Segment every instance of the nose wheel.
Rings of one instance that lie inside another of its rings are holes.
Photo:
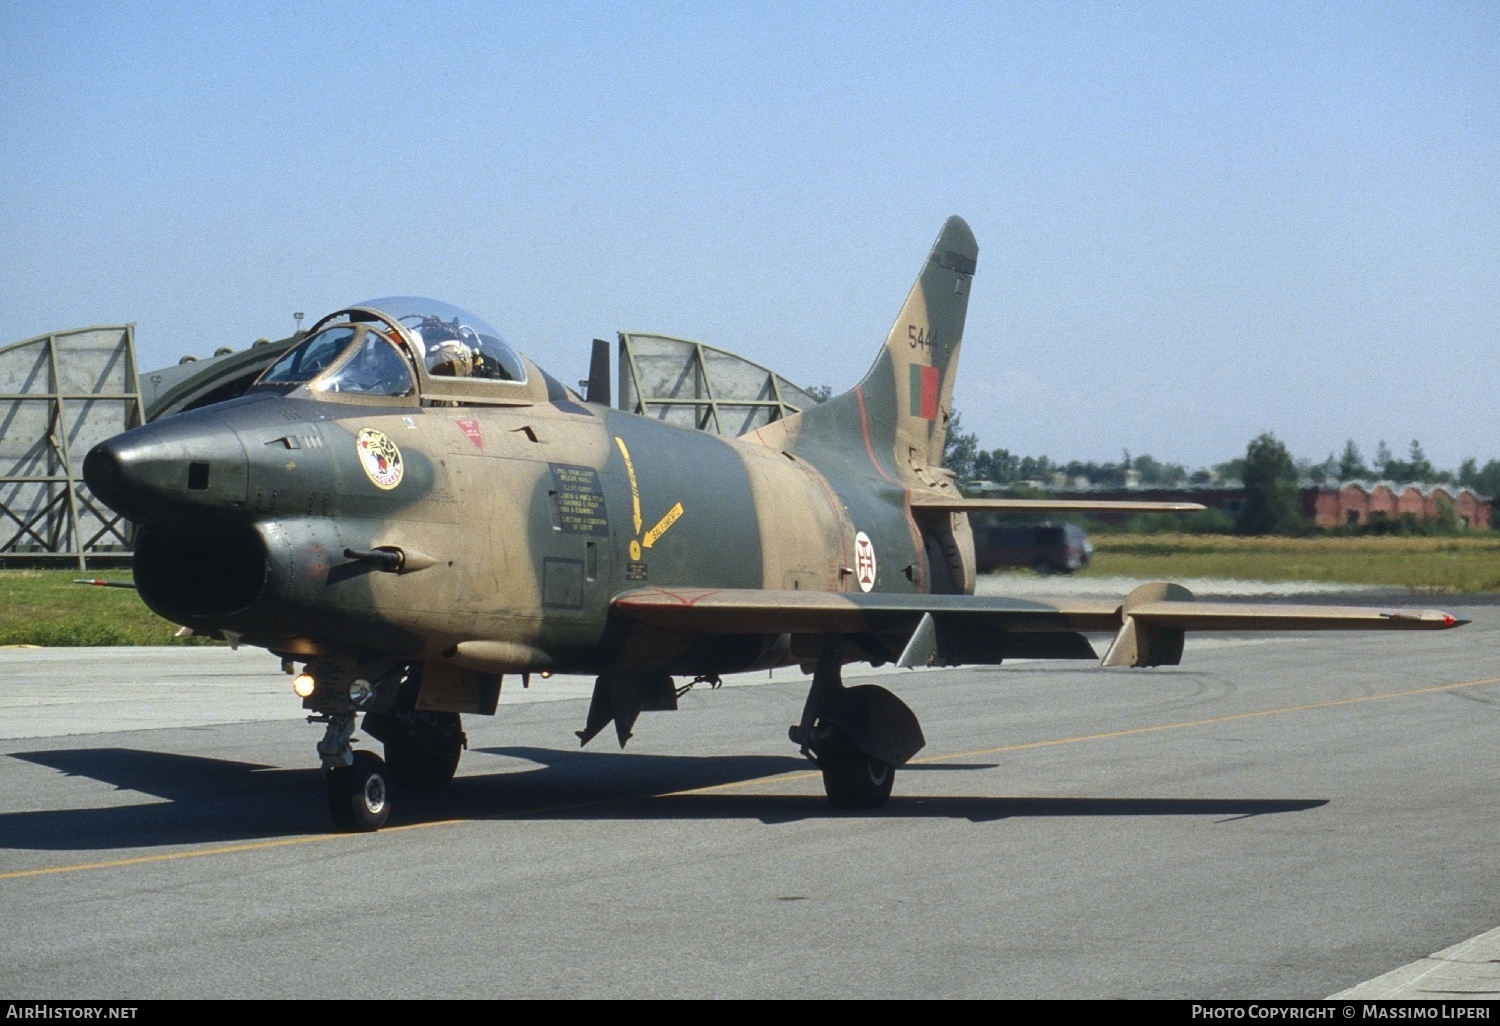
[[[389,711],[375,712],[392,704],[392,690],[410,683],[407,665],[379,659],[361,660],[351,655],[325,655],[309,661],[293,686],[312,712],[307,722],[325,724],[325,731],[316,748],[323,768],[330,814],[337,829],[350,832],[372,832],[380,829],[389,819],[393,795],[403,767],[389,751],[390,764],[372,752],[354,749],[356,721],[364,713],[367,731],[376,738],[385,736],[379,725],[394,718]],[[431,731],[439,741],[462,745],[463,736],[454,713],[451,724],[441,719]],[[456,755],[445,750],[441,753],[456,765]],[[453,769],[444,762],[447,775],[451,777]]]
[[[352,832],[373,832],[385,824],[390,810],[390,778],[384,761],[369,751],[355,751],[351,765],[334,767],[326,771],[330,812],[335,823],[341,829]]]

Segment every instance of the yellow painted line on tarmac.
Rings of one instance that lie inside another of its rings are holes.
[[[332,833],[328,834],[274,840],[112,860],[41,868],[0,873],[0,881],[54,874],[104,869],[216,855],[220,855],[371,836],[359,833]],[[380,833],[391,833],[436,827],[456,825],[469,821],[454,819],[384,828]]]
[[[1499,677],[1457,683],[1437,685],[1414,689],[1230,714],[1220,716],[1062,738],[1018,743],[1004,746],[930,756],[911,760],[908,765],[935,763],[959,759],[1001,754],[1062,745],[1090,742],[1179,729],[1184,729],[1239,720],[1437,693],[1499,683]],[[772,782],[790,782],[818,777],[821,773],[815,771],[786,775],[777,775],[677,792],[673,796],[708,793],[739,788]]]
[[[1019,743],[1011,745],[911,760],[914,763],[937,762],[946,760],[1012,752],[1060,745],[1110,739],[1177,729],[1182,729],[1240,720],[1443,692],[1491,684],[1500,683],[1500,677],[1456,683],[1431,686],[1409,690],[1354,697],[1262,710],[1243,712],[1195,720],[1105,732],[1068,738]]]
[[[914,759],[913,765],[1013,752],[1203,726],[1240,720],[1445,692],[1499,683],[1500,677],[1477,680],[1319,702],[1063,738],[1043,740]],[[371,835],[354,833],[331,833],[104,861],[4,872],[0,872],[0,881],[56,874],[87,871],[360,838]],[[739,789],[773,783],[784,783],[817,778],[821,773],[815,771],[775,775],[656,795],[638,795],[565,804],[521,812],[510,818],[523,819],[542,814],[658,797],[678,797]],[[379,833],[391,833],[465,824],[473,820],[451,819],[384,828]]]

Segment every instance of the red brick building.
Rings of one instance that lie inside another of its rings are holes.
[[[1299,489],[1301,512],[1321,528],[1398,518],[1407,513],[1419,519],[1439,519],[1443,505],[1448,503],[1461,526],[1481,530],[1492,529],[1492,500],[1474,493],[1470,488],[1446,485],[1396,484],[1388,481],[1370,482],[1350,481],[1334,486],[1310,486]],[[1243,488],[1195,488],[1184,489],[1140,488],[1054,492],[1056,498],[1182,502],[1195,502],[1237,517],[1244,504],[1246,493]],[[1124,522],[1133,514],[1100,514],[1090,515],[1106,522]]]
[[[1492,500],[1481,497],[1468,488],[1444,485],[1395,484],[1385,481],[1373,483],[1351,481],[1332,487],[1301,489],[1302,512],[1320,527],[1368,523],[1373,520],[1397,518],[1408,513],[1419,519],[1438,519],[1447,505],[1462,526],[1488,531],[1492,525]]]

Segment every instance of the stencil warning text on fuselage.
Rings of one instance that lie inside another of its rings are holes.
[[[553,477],[555,497],[554,508],[558,527],[562,532],[605,536],[609,530],[607,511],[598,473],[595,469],[577,465],[549,464]]]

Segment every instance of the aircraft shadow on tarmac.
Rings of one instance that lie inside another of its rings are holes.
[[[683,793],[752,782],[782,774],[816,772],[806,760],[795,756],[675,756],[520,747],[472,749],[467,765],[473,769],[481,753],[528,763],[512,771],[461,774],[443,792],[401,792],[390,826],[447,820],[757,820],[766,824],[846,817],[963,819],[979,824],[1014,817],[1131,816],[1190,815],[1232,819],[1309,810],[1327,804],[1323,799],[896,796],[880,811],[852,812],[831,809],[816,783],[807,794]],[[0,813],[0,850],[105,850],[270,839],[328,832],[325,790],[316,768],[282,769],[234,761],[133,749],[107,748],[16,752],[8,756],[155,797],[161,801],[92,808]],[[902,772],[990,769],[992,763],[912,766]]]

